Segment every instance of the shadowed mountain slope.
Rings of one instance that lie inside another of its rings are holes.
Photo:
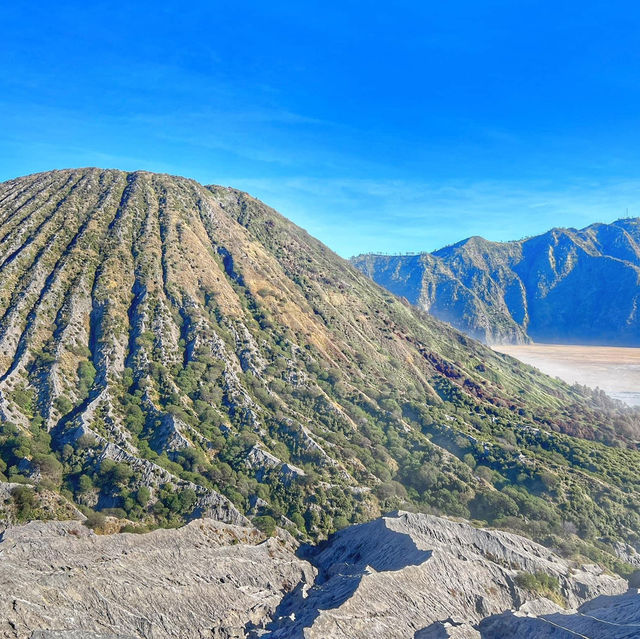
[[[0,184],[0,471],[10,478],[57,490],[97,521],[92,509],[141,525],[173,525],[203,514],[237,525],[251,517],[266,531],[277,523],[295,534],[319,538],[351,522],[367,520],[397,505],[472,517],[521,531],[571,552],[589,553],[625,571],[615,557],[615,540],[634,543],[639,530],[638,417],[600,394],[565,385],[487,348],[388,293],[298,227],[250,196],[226,187],[204,187],[191,180],[142,172],[84,169],[34,175]],[[26,519],[40,503],[26,488],[4,505],[5,519]]]
[[[489,343],[524,343],[532,339],[539,342],[640,346],[640,218],[618,220],[611,224],[595,224],[583,229],[554,229],[542,235],[515,242],[497,243],[474,237],[432,253],[410,256],[360,255],[352,260],[357,267],[387,289],[474,337]]]

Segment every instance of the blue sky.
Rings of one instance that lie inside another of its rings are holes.
[[[0,6],[0,180],[49,169],[90,165],[167,172],[241,188],[266,201],[345,256],[361,252],[431,250],[474,234],[501,241],[541,232],[554,225],[580,226],[640,213],[640,6],[631,2],[492,2],[314,2],[45,2],[17,0]]]

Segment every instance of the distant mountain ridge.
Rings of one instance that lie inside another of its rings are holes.
[[[532,340],[537,342],[640,346],[640,218],[625,218],[609,224],[597,223],[580,230],[555,228],[543,234],[517,241],[498,243],[475,236],[431,253],[404,256],[360,255],[352,258],[352,263],[379,284],[475,338],[488,343],[526,343]]]

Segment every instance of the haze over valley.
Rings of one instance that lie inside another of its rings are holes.
[[[553,229],[542,235],[515,242],[497,243],[474,237],[434,252],[411,255],[361,255],[351,259],[355,266],[389,290],[470,335],[571,384],[576,383],[603,390],[613,397],[631,405],[640,404],[640,316],[637,311],[640,301],[640,218],[628,218],[609,224],[595,223],[583,229]]]
[[[529,344],[527,345],[500,345],[493,348],[538,368],[546,374],[559,377],[569,384],[579,383],[594,388],[599,388],[612,397],[633,406],[640,406],[640,348],[634,348],[546,344]]]

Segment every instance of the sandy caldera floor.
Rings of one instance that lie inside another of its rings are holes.
[[[494,350],[508,354],[530,365],[534,366],[547,374],[558,377],[569,383],[579,383],[594,388],[598,387],[610,395],[631,405],[640,405],[640,348],[544,344],[530,344],[526,345],[503,345],[493,346]]]

